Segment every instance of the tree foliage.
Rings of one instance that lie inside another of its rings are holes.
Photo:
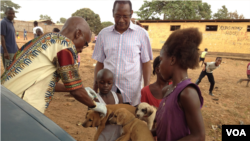
[[[47,15],[40,15],[40,20],[51,20],[52,21],[51,17]]]
[[[87,8],[83,8],[76,11],[76,12],[71,15],[74,16],[79,16],[85,19],[89,25],[92,32],[93,32],[97,35],[101,31],[102,27],[102,26],[99,15],[94,13],[91,9]]]
[[[102,23],[102,28],[108,27],[109,26],[114,25],[112,22],[108,21],[106,22],[102,22],[101,25]]]
[[[139,11],[134,12],[138,15],[138,16],[140,20],[151,20],[160,19],[159,16],[163,14],[163,19],[168,20],[176,20],[195,19],[197,20],[202,19],[210,19],[212,11],[211,10],[211,5],[204,3],[201,1],[193,1],[189,0],[185,1],[161,1],[153,0],[151,1],[144,1],[144,4],[140,7]]]
[[[60,19],[60,23],[65,23],[67,19],[62,17]]]
[[[214,13],[213,15],[213,19],[229,19],[229,15],[228,10],[224,4],[221,9],[218,9],[217,13]]]
[[[230,19],[244,19],[245,18],[242,13],[240,16],[237,11],[237,10],[234,12],[229,12],[228,15]]]
[[[15,9],[15,14],[16,13],[18,13],[18,11],[16,11],[17,9],[21,8],[18,4],[14,3],[11,1],[1,1],[1,19],[6,15],[4,14],[6,9],[6,8],[11,7]]]
[[[217,14],[216,12],[213,16],[213,19],[244,19],[244,16],[241,14],[240,16],[237,11],[237,10],[234,12],[228,12],[228,10],[224,4],[221,9],[218,9]]]

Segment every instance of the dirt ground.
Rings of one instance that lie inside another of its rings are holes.
[[[204,100],[204,104],[202,108],[202,113],[205,125],[206,133],[206,141],[221,141],[221,125],[240,124],[241,121],[245,124],[250,124],[250,87],[246,87],[246,81],[241,84],[235,84],[241,78],[246,78],[246,70],[248,62],[247,61],[243,61],[227,59],[223,59],[221,65],[218,69],[214,71],[215,83],[214,97],[212,97],[208,94],[209,84],[207,77],[203,79],[199,86],[201,90]],[[88,108],[73,98],[66,96],[70,93],[65,93],[55,93],[54,97],[51,103],[45,113],[45,115],[56,123],[78,141],[89,141],[93,139],[96,129],[94,128],[85,128],[78,124],[84,122],[87,109]],[[89,48],[84,49],[81,55],[80,73],[83,83],[85,87],[92,87],[94,74],[94,64],[97,62],[91,58],[93,52],[92,49],[92,42]],[[194,70],[188,70],[188,75],[192,82],[195,82],[201,72],[202,68]],[[213,57],[206,57],[206,61],[213,61],[216,59]],[[155,76],[151,75],[151,84],[156,80]],[[156,57],[159,55],[159,52],[154,51],[153,56]],[[25,43],[18,40],[19,47]],[[1,74],[3,73],[2,60],[1,62]],[[212,126],[215,127],[213,130]]]

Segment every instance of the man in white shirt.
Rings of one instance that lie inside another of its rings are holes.
[[[213,70],[214,70],[219,67],[219,66],[221,63],[222,59],[221,57],[217,57],[215,62],[209,62],[205,63],[207,62],[203,63],[206,65],[203,68],[203,69],[199,77],[195,83],[197,86],[205,76],[206,74],[208,78],[208,79],[210,83],[209,95],[213,96],[213,93],[212,93],[214,86],[215,83],[213,75]]]
[[[33,30],[34,38],[38,37],[37,36],[36,33],[36,29],[40,28],[42,32],[43,33],[44,33],[42,27],[38,26],[38,22],[36,21],[34,21],[34,26]]]

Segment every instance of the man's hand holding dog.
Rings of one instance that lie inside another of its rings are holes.
[[[107,109],[105,104],[93,101],[94,102],[96,106],[92,108],[90,106],[90,109],[94,110],[94,111],[102,113],[101,114],[101,116],[106,116],[107,110]],[[97,96],[96,92],[92,89],[90,87],[86,87],[85,89],[91,99],[94,100]]]

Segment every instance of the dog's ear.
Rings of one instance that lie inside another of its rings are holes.
[[[135,115],[137,113],[138,109],[138,107],[136,107],[135,111]],[[138,106],[138,105],[137,104],[137,106]]]
[[[120,113],[117,114],[117,123],[118,125],[122,125],[123,124],[126,117],[126,115],[125,114],[120,112]]]
[[[152,108],[151,107],[147,107],[146,110],[146,115],[148,116],[152,115],[153,111],[154,112]]]
[[[114,113],[115,112],[111,112],[108,118],[109,120],[112,116],[113,118]]]
[[[87,112],[85,116],[85,119],[87,119],[87,116],[89,112]]]
[[[92,122],[92,127],[98,127],[101,123],[101,117],[99,113],[97,117],[95,114],[93,121]]]

